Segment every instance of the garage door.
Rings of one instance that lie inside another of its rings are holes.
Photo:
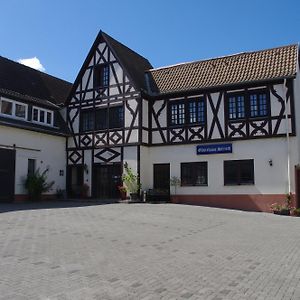
[[[14,197],[14,191],[15,171],[15,150],[4,149],[0,149],[0,201],[12,201]]]

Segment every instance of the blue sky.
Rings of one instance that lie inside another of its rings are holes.
[[[95,0],[43,0],[10,0],[1,2],[0,33],[1,42],[0,55],[15,60],[37,57],[45,69],[47,73],[73,82],[99,30],[101,29],[148,59],[156,67],[242,52],[267,48],[300,42],[300,0],[253,0],[249,1],[235,0],[152,0],[148,1],[138,0],[113,0],[109,1]]]

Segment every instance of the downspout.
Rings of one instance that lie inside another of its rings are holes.
[[[287,153],[287,167],[288,185],[288,194],[292,193],[291,192],[291,184],[290,167],[290,144],[289,127],[288,110],[287,102],[288,98],[286,93],[285,102],[285,111],[286,129],[286,135]],[[284,79],[284,86],[288,88],[287,85],[287,81],[288,80]]]

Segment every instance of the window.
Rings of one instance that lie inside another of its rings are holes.
[[[39,113],[39,110],[35,108],[33,110],[33,120],[35,121],[39,121],[38,117]]]
[[[21,118],[25,118],[26,116],[26,106],[21,104],[17,104],[16,102],[15,111],[15,116]]]
[[[248,160],[238,160],[224,161],[224,185],[235,185],[254,184],[254,161],[255,160],[252,159]]]
[[[242,95],[238,95],[234,96],[230,96],[228,101],[229,109],[229,119],[238,119],[245,118],[245,103],[244,96]]]
[[[94,88],[103,88],[109,86],[109,65],[107,64],[100,64],[102,65],[97,65],[94,69]]]
[[[269,104],[267,92],[264,90],[250,90],[252,91],[230,94],[229,94],[227,99],[228,115],[228,119],[231,120],[248,118],[265,117],[269,114]]]
[[[181,163],[181,185],[184,186],[207,186],[208,184],[207,166],[207,162],[194,162],[190,163]]]
[[[203,99],[202,101],[195,101],[189,102],[189,111],[188,109],[189,117],[189,122],[190,124],[199,123],[204,123],[205,121],[205,107]]]
[[[94,111],[90,110],[83,110],[81,113],[81,130],[84,131],[90,131],[94,130]]]
[[[51,111],[41,108],[37,107],[33,107],[32,114],[32,121],[36,123],[40,123],[40,124],[53,126],[53,118],[54,114],[53,111]]]
[[[185,123],[185,107],[184,103],[174,103],[172,104],[171,105],[171,125],[181,125]]]
[[[47,117],[46,122],[47,124],[51,124],[52,122],[52,114],[49,112],[47,112]]]
[[[34,159],[28,159],[28,173],[26,173],[30,176],[32,176],[34,174],[35,170],[35,166],[36,160]]]
[[[1,113],[7,115],[12,115],[13,113],[13,102],[8,101],[4,100],[2,100],[1,103]]]
[[[204,99],[195,99],[191,100],[187,100],[183,102],[181,101],[177,101],[171,102],[169,111],[170,121],[170,126],[174,125],[195,124],[201,124],[205,123],[205,119],[206,111]]]
[[[124,126],[124,116],[123,107],[121,106],[117,106],[115,107],[110,107],[109,110],[109,128],[119,128]]]
[[[41,110],[40,111],[40,115],[39,122],[44,123],[45,121],[45,111]]]
[[[268,115],[267,97],[266,93],[252,93],[249,95],[250,99],[250,116],[253,117],[263,117]]]
[[[100,130],[109,129],[120,128],[124,126],[124,113],[123,106],[117,106],[113,107],[98,109],[96,111],[90,110],[82,111],[81,116],[81,130],[84,131]]]
[[[11,100],[6,100],[2,99],[0,103],[1,107],[0,111],[2,115],[9,116],[20,119],[27,119],[27,105],[22,103]]]

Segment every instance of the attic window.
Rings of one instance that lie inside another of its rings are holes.
[[[1,99],[0,104],[0,113],[1,115],[10,117],[18,119],[27,119],[27,110],[28,106],[26,104],[22,103],[12,100],[7,100]]]
[[[53,126],[54,122],[54,116],[53,111],[48,110],[38,107],[33,107],[32,120],[35,124],[36,123],[44,125]]]
[[[109,65],[107,64],[101,64],[94,67],[94,88],[104,88],[109,86]]]

